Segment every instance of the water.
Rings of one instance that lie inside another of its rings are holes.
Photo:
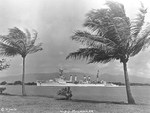
[[[126,91],[125,87],[71,87],[71,88],[73,95],[72,99],[84,100],[101,101],[121,102],[127,102],[126,95]],[[52,97],[58,98],[57,91],[63,87],[58,87],[40,86],[26,86],[26,91],[27,95],[38,95]],[[150,87],[148,86],[132,86],[131,88],[133,96],[136,102],[136,103],[143,104],[150,104]],[[21,86],[7,86],[5,93],[7,93],[21,95]]]

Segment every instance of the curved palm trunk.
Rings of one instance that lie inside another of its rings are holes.
[[[26,96],[25,89],[25,83],[24,85],[25,77],[25,57],[23,57],[23,68],[22,81],[22,95],[25,96]]]
[[[123,62],[124,72],[125,79],[126,89],[128,102],[130,104],[135,104],[135,102],[131,93],[130,84],[127,70],[127,63],[125,62]]]

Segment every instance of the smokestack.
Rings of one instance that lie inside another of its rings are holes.
[[[90,76],[88,76],[88,82],[92,81],[90,80]]]
[[[70,82],[72,82],[72,75],[70,75]]]
[[[86,82],[86,76],[84,74],[84,82]]]
[[[75,81],[77,81],[77,75],[75,75]]]

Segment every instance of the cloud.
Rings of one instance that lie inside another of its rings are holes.
[[[105,64],[97,64],[97,66],[99,69],[103,68],[108,67],[109,63]]]
[[[80,68],[73,68],[69,70],[72,72],[85,72]]]
[[[11,0],[0,0],[0,27],[1,25],[0,33],[3,34],[8,32],[8,28],[15,26],[25,28],[34,29],[38,31],[38,36],[39,40],[38,41],[43,43],[43,51],[27,56],[26,63],[26,73],[32,73],[53,72],[58,71],[59,66],[65,67],[67,70],[74,71],[80,71],[88,73],[96,74],[98,69],[102,73],[119,74],[123,74],[123,68],[121,63],[117,61],[112,62],[105,64],[99,64],[101,63],[93,64],[89,64],[84,60],[65,60],[66,57],[70,52],[78,50],[79,47],[84,47],[80,43],[76,43],[69,38],[72,36],[75,30],[82,29],[82,25],[84,22],[86,13],[93,9],[97,9],[101,7],[105,0]],[[150,56],[149,51],[145,52],[142,52],[135,57],[130,59],[128,63],[128,71],[130,75],[149,77],[150,59],[149,61]],[[10,68],[4,72],[0,72],[6,75],[22,73],[22,66],[19,64],[22,64],[22,60],[20,56],[13,58],[11,64]],[[137,8],[137,4],[133,6],[133,3],[135,3],[138,1],[131,1],[126,2],[121,0],[121,2],[125,3],[125,7],[127,10],[127,14],[134,17],[133,13]],[[144,0],[144,3],[148,5],[148,1]]]
[[[149,70],[150,68],[150,62],[147,62],[146,64],[148,68]]]
[[[65,53],[61,51],[60,50],[59,54],[62,55]]]

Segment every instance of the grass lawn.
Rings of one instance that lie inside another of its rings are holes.
[[[27,96],[25,97],[13,95],[0,95],[0,113],[150,113],[150,105],[142,105],[136,104],[138,105],[129,105],[125,103],[121,102],[113,102],[103,101],[97,102],[99,101],[72,100],[66,101],[68,100],[59,100],[52,98],[36,96]]]

